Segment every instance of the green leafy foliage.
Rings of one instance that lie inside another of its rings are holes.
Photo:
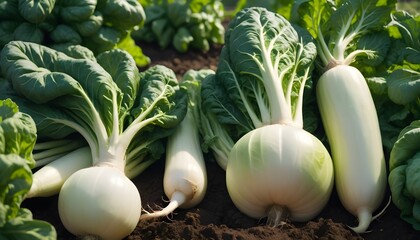
[[[241,10],[230,23],[226,33],[226,43],[222,50],[216,73],[206,77],[202,84],[202,104],[204,111],[211,112],[215,117],[211,120],[216,121],[235,142],[246,133],[252,130],[266,125],[284,123],[303,127],[303,120],[302,113],[304,88],[310,90],[311,83],[309,77],[316,54],[316,48],[308,32],[292,25],[283,16],[258,7],[254,7]]]
[[[118,49],[109,50],[98,55],[93,59],[85,48],[88,58],[74,57],[38,44],[18,41],[12,41],[5,46],[1,53],[2,65],[1,69],[6,81],[1,81],[0,97],[10,97],[20,104],[22,110],[32,116],[37,126],[38,134],[41,139],[61,139],[69,137],[74,133],[80,134],[88,143],[92,151],[93,164],[108,159],[116,164],[124,164],[124,160],[127,150],[131,155],[126,159],[127,164],[134,159],[139,159],[130,165],[130,170],[140,164],[142,159],[150,160],[148,165],[159,158],[163,151],[157,146],[161,145],[165,137],[172,133],[172,129],[182,120],[186,112],[186,95],[181,93],[175,74],[172,70],[162,66],[154,66],[140,74],[133,58],[128,52]],[[121,151],[108,151],[116,146]],[[136,171],[137,175],[142,171]]]
[[[420,94],[420,58],[419,60],[420,45],[418,41],[418,33],[420,29],[420,18],[409,14],[403,11],[398,11],[390,15],[389,21],[384,27],[387,32],[389,49],[382,61],[373,68],[364,68],[367,76],[371,75],[367,80],[376,104],[378,115],[380,121],[383,141],[386,149],[391,150],[401,130],[415,120],[420,118],[420,102],[419,98]],[[382,38],[381,43],[376,45],[382,45],[385,38]],[[378,38],[376,42],[380,42]]]
[[[389,166],[390,170],[389,179],[389,183],[392,196],[392,200],[397,207],[401,210],[401,218],[403,219],[412,225],[415,230],[420,230],[420,208],[419,204],[420,194],[420,127],[420,120],[416,120],[402,130],[391,152]]]
[[[132,37],[138,41],[153,42],[157,42],[161,48],[165,48],[172,46],[179,52],[183,53],[192,48],[200,50],[204,52],[208,51],[212,43],[219,44],[224,44],[224,34],[225,30],[222,23],[224,16],[224,7],[221,1],[217,0],[157,0],[153,1],[140,1],[145,8],[146,20],[143,27],[136,31],[132,32]]]
[[[0,239],[56,239],[56,232],[53,226],[46,222],[33,219],[31,212],[27,209],[20,207],[22,202],[32,183],[32,174],[30,166],[33,165],[32,151],[37,137],[35,124],[29,115],[20,112],[18,106],[10,99],[0,100]]]
[[[57,44],[63,44],[82,45],[91,49],[96,55],[102,52],[116,48],[120,48],[128,51],[134,56],[138,66],[145,66],[150,63],[150,59],[144,55],[140,47],[133,42],[125,39],[130,38],[130,34],[135,28],[139,28],[143,23],[145,18],[145,14],[143,8],[140,3],[136,0],[121,1],[117,0],[108,1],[86,0],[59,0],[23,1],[13,0],[11,1],[1,1],[0,13],[0,49],[10,41],[17,40],[32,42],[42,44],[53,48]],[[123,40],[125,44],[120,44]]]

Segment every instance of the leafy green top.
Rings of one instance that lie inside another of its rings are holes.
[[[186,111],[186,96],[180,92],[175,74],[169,69],[162,66],[155,66],[140,74],[134,60],[129,53],[121,50],[115,49],[101,53],[95,59],[75,58],[38,44],[18,41],[12,41],[5,46],[1,53],[2,73],[10,83],[0,90],[0,97],[8,96],[16,99],[25,111],[29,112],[35,119],[39,133],[45,134],[40,137],[55,138],[61,138],[72,132],[77,132],[85,138],[92,151],[94,165],[107,161],[124,170],[126,152],[131,142],[137,139],[142,139],[140,131],[150,132],[156,128],[170,135],[170,129],[177,125],[184,116]],[[158,137],[152,139],[162,138],[166,134],[157,134]],[[38,109],[39,113],[31,114]]]
[[[0,100],[0,239],[56,239],[56,232],[53,226],[45,221],[33,220],[31,212],[27,209],[20,207],[25,195],[30,189],[32,182],[32,174],[30,166],[33,166],[34,162],[32,155],[32,151],[37,137],[35,124],[31,117],[24,113],[20,112],[18,106],[10,99]]]

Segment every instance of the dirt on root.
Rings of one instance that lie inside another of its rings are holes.
[[[225,183],[225,172],[214,162],[207,158],[208,187],[204,200],[196,207],[189,209],[178,209],[171,215],[166,218],[140,221],[137,227],[125,240],[196,239],[229,240],[290,239],[300,239],[304,240],[319,239],[332,239],[336,240],[345,239],[365,239],[370,240],[383,239],[394,240],[392,239],[411,240],[420,239],[420,232],[416,231],[407,223],[400,219],[398,209],[391,203],[382,215],[373,221],[367,233],[359,234],[354,233],[348,226],[357,226],[357,219],[345,210],[341,204],[334,189],[329,202],[322,212],[314,220],[302,223],[287,222],[277,227],[270,227],[265,225],[265,219],[253,219],[241,213],[230,200]],[[152,59],[152,65],[161,64],[173,69],[179,78],[190,69],[197,69],[208,68],[216,70],[218,58],[222,46],[212,46],[211,50],[206,53],[191,51],[181,55],[172,49],[163,50],[154,45],[146,44],[141,44],[144,53]],[[163,182],[164,160],[161,159],[133,180],[140,192],[143,206],[146,210],[158,209],[167,205],[167,199],[163,190]],[[33,212],[34,218],[48,221],[54,225],[58,233],[58,239],[68,240],[77,238],[66,231],[59,219],[57,205],[57,197],[29,199],[25,200],[23,207],[27,207]],[[382,205],[384,207],[388,203],[389,189]]]

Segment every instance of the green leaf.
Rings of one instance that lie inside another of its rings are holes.
[[[105,24],[107,24],[115,28],[122,30],[131,30],[135,26],[142,24],[145,18],[146,18],[144,10],[141,4],[136,0],[128,0],[124,1],[105,1],[105,6],[100,6],[100,10],[103,14]]]
[[[391,152],[389,165],[390,167],[390,172],[388,180],[392,196],[393,202],[401,211],[401,218],[412,225],[415,230],[420,230],[420,205],[419,207],[420,193],[419,189],[420,183],[420,120],[416,120],[402,130]]]
[[[194,40],[193,36],[192,36],[189,31],[186,27],[182,27],[178,29],[174,36],[173,41],[172,39],[172,44],[177,51],[183,53],[188,51],[190,43]]]
[[[188,23],[192,12],[189,5],[184,1],[175,1],[173,2],[168,4],[167,7],[167,16],[172,25],[178,28],[179,27]]]
[[[36,124],[37,132],[37,139],[59,139],[69,135],[75,132],[74,129],[66,126],[61,123],[57,123],[57,119],[65,119],[69,120],[70,117],[64,113],[61,109],[57,109],[52,106],[46,105],[42,105],[36,104],[16,94],[11,85],[7,80],[0,78],[0,94],[1,98],[9,98],[18,104],[21,111],[30,115]]]
[[[102,14],[99,11],[95,11],[87,20],[83,21],[79,21],[75,22],[75,27],[80,35],[83,37],[88,37],[94,35],[100,28],[103,24],[103,18]]]
[[[74,29],[68,25],[60,24],[56,26],[56,27],[50,34],[51,39],[56,43],[70,43],[75,45],[80,44],[82,43],[82,39],[79,33]]]
[[[0,100],[0,127],[3,141],[0,154],[14,154],[18,155],[27,161],[27,164],[32,167],[33,167],[35,163],[32,155],[32,151],[36,141],[37,137],[36,132],[37,132],[35,124],[32,118],[27,114],[20,112],[17,105],[10,98],[5,100]]]
[[[411,102],[413,102],[420,97],[420,72],[414,71],[407,69],[397,69],[391,73],[387,79],[388,87],[388,95],[391,100],[395,103],[405,105]]]
[[[3,48],[4,45],[13,40],[14,40],[14,32],[16,28],[20,25],[20,22],[14,21],[0,21],[0,49]]]
[[[154,21],[153,20],[151,27],[151,29],[157,38],[158,40],[159,46],[162,48],[166,48],[171,42],[172,38],[175,33],[175,29],[172,27],[167,19],[158,19]]]
[[[10,153],[11,154],[0,154],[0,207],[3,211],[0,212],[0,229],[8,222],[17,217],[18,217],[20,210],[20,206],[23,200],[25,195],[29,190],[32,183],[32,175],[31,170],[27,164],[25,160],[16,154]]]
[[[122,31],[115,28],[109,27],[105,25],[102,25],[100,29],[92,35],[88,37],[84,38],[83,45],[87,47],[92,50],[95,54],[98,54],[102,52],[110,50],[117,47],[118,43],[120,43],[128,34],[128,32]]]
[[[391,45],[391,41],[386,32],[383,31],[379,32],[373,32],[362,36],[357,43],[357,49],[369,49],[375,53],[373,54],[365,55],[361,55],[358,59],[358,64],[362,65],[366,64],[372,66],[379,66],[383,62],[387,55],[389,49]]]
[[[94,12],[97,4],[97,0],[82,0],[84,1],[76,0],[67,0],[63,1],[58,1],[57,3],[58,5],[56,9],[58,11],[61,18],[65,23],[71,24],[76,22],[80,22],[88,20]]]
[[[37,43],[41,43],[44,39],[44,35],[42,31],[37,26],[37,25],[26,22],[23,22],[16,28],[13,34],[13,40],[19,40],[24,41]]]
[[[146,6],[144,10],[145,10],[145,15],[147,16],[144,24],[147,25],[156,20],[157,19],[162,18],[165,14],[166,12],[164,8],[160,5],[152,5],[150,6]]]
[[[121,99],[121,92],[114,82],[112,78],[98,63],[84,59],[74,59],[62,53],[40,45],[30,43],[18,42],[11,42],[5,46],[2,52],[1,57],[3,63],[4,76],[13,83],[13,87],[16,92],[34,103],[47,105],[65,113],[65,119],[71,118],[76,119],[76,122],[81,125],[85,135],[85,137],[89,136],[94,139],[103,139],[105,134],[111,133],[113,128],[113,112],[114,104],[119,106]]]
[[[131,113],[134,118],[138,118],[139,116],[152,120],[151,124],[166,128],[172,128],[178,125],[185,115],[187,108],[187,95],[179,89],[178,81],[174,72],[170,69],[161,65],[156,65],[139,74],[141,83],[139,93]]]
[[[0,239],[17,240],[57,240],[57,234],[55,229],[52,225],[47,222],[39,220],[33,220],[32,215],[28,209],[22,209],[21,207],[19,216],[13,219],[4,225],[0,230]]]
[[[236,140],[245,133],[253,129],[252,123],[248,116],[243,113],[247,110],[238,108],[238,106],[244,106],[239,102],[240,98],[234,90],[228,90],[228,86],[219,82],[222,78],[228,79],[234,77],[228,76],[231,74],[235,74],[231,71],[223,72],[221,66],[227,66],[219,62],[218,69],[220,77],[216,79],[215,75],[210,75],[203,80],[201,93],[202,95],[202,104],[204,111],[212,112],[220,123],[229,126],[233,126],[235,130],[232,130],[232,138]],[[222,49],[222,57],[224,51]]]
[[[389,167],[391,171],[398,166],[407,164],[407,161],[415,155],[419,151],[420,133],[420,120],[418,120],[413,122],[408,126],[403,129],[399,134],[398,139],[395,143],[390,155]]]
[[[111,76],[113,80],[119,88],[123,94],[121,103],[119,111],[120,122],[123,123],[125,118],[128,114],[134,103],[140,83],[140,78],[138,69],[136,63],[133,58],[128,52],[119,49],[115,49],[99,54],[97,57],[97,61]]]
[[[87,59],[92,61],[96,61],[96,58],[93,52],[89,49],[83,46],[79,45],[74,45],[70,43],[64,43],[62,44],[55,44],[51,46],[54,49],[61,52],[73,58],[83,59]]]
[[[381,59],[381,57],[374,56],[379,53],[383,55],[382,51],[377,52],[378,48],[373,44],[366,45],[366,42],[362,42],[362,46],[367,47],[374,47],[373,49],[369,48],[357,48],[357,44],[361,37],[367,34],[383,31],[385,25],[390,21],[389,16],[395,9],[395,0],[388,1],[380,0],[370,1],[356,0],[334,1],[312,1],[302,0],[297,2],[295,7],[300,16],[303,20],[303,24],[317,40],[318,53],[323,67],[339,64],[344,64],[351,65],[357,56],[366,56]]]
[[[18,7],[20,15],[28,21],[28,22],[36,24],[43,22],[51,13],[55,5],[56,0],[40,0],[36,1],[28,0],[22,0],[17,2],[19,2],[19,3]]]

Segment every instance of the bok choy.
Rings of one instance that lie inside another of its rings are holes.
[[[126,52],[116,49],[104,52],[98,55],[95,61],[83,58],[74,58],[49,48],[37,44],[18,41],[13,41],[5,45],[1,53],[2,73],[10,84],[9,90],[4,90],[5,94],[14,95],[25,107],[29,111],[40,110],[43,115],[37,114],[37,127],[42,132],[48,132],[63,136],[74,131],[84,137],[90,147],[92,159],[92,167],[82,169],[73,174],[66,181],[61,189],[59,197],[59,213],[64,226],[75,235],[90,235],[113,239],[125,237],[134,229],[140,216],[141,206],[140,196],[134,184],[126,177],[125,172],[131,176],[129,170],[140,172],[138,166],[154,159],[161,153],[155,145],[162,145],[163,138],[171,134],[174,128],[185,116],[187,104],[187,96],[180,89],[175,75],[172,70],[162,66],[154,66],[139,74],[134,58]],[[112,221],[116,223],[110,227],[100,221]],[[133,165],[126,167],[128,159],[133,160]]]
[[[267,217],[270,225],[278,225],[287,217],[294,221],[306,221],[316,216],[328,202],[333,184],[333,165],[328,151],[318,139],[303,128],[303,117],[302,113],[304,90],[310,83],[313,62],[316,56],[316,47],[309,33],[305,30],[291,24],[283,17],[263,8],[254,7],[241,10],[229,24],[216,73],[205,78],[202,87],[202,108],[215,115],[214,129],[222,128],[235,143],[227,152],[226,181],[229,195],[239,210],[254,218]],[[217,143],[223,140],[213,138]],[[210,144],[211,149],[216,144]]]

